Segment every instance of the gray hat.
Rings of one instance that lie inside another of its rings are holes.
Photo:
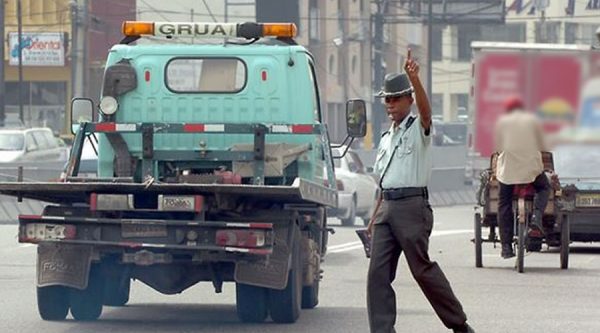
[[[399,96],[411,94],[413,91],[413,89],[407,75],[404,73],[390,73],[385,76],[383,89],[374,96],[378,97]]]

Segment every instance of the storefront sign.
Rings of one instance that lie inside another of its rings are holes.
[[[22,64],[25,66],[65,66],[65,33],[33,33],[23,32],[20,46],[22,49]],[[9,64],[12,66],[18,66],[19,58],[19,46],[17,33],[9,33]]]

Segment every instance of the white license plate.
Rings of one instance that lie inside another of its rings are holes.
[[[195,211],[195,202],[196,204],[195,196],[191,195],[190,196],[174,195],[159,195],[159,210],[164,211]]]
[[[600,193],[590,193],[588,194],[582,193],[576,195],[576,207],[600,207]]]
[[[166,225],[156,224],[145,224],[138,222],[131,222],[123,223],[121,231],[123,238],[131,238],[154,237],[167,237],[167,230]]]

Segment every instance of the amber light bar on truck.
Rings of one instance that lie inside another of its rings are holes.
[[[294,23],[255,23],[251,22],[241,23],[211,23],[189,22],[160,22],[138,21],[125,21],[122,26],[123,34],[128,37],[149,36],[178,37],[228,38],[237,37],[251,39],[266,37],[293,38],[297,35],[297,29]]]

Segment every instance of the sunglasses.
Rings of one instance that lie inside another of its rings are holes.
[[[408,95],[404,95],[402,96],[386,96],[384,99],[386,103],[389,103],[398,101]]]

